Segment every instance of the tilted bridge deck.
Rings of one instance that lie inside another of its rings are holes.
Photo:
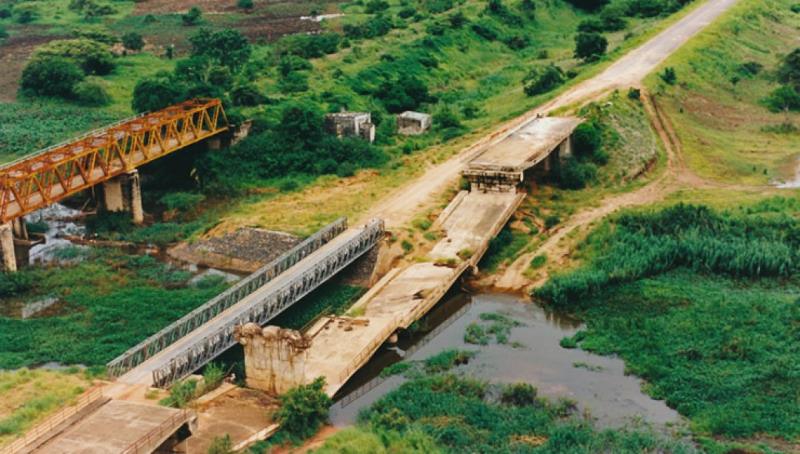
[[[135,385],[144,384],[164,387],[193,372],[235,344],[234,331],[235,326],[251,322],[263,325],[346,267],[377,244],[384,234],[384,223],[380,220],[374,220],[363,226],[346,230],[299,260],[293,265],[209,320],[164,348],[118,378],[117,382]]]

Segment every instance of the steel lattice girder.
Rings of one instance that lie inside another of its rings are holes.
[[[124,353],[107,364],[108,375],[117,377],[137,366],[210,320],[220,313],[237,303],[324,245],[347,229],[347,219],[342,217],[323,228],[274,260],[218,295]]]
[[[0,167],[0,222],[7,222],[54,203],[87,188],[132,170],[142,165],[229,129],[220,99],[196,99],[132,118],[89,133],[77,139],[42,150]]]
[[[285,285],[259,301],[252,303],[247,311],[217,331],[197,341],[194,346],[162,368],[153,371],[153,385],[159,387],[166,387],[195,371],[235,344],[234,330],[236,326],[252,322],[262,326],[350,264],[377,244],[384,235],[384,222],[377,219],[370,222],[358,235],[329,254],[312,268],[304,272]]]

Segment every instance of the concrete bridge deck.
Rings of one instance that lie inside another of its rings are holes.
[[[521,173],[542,161],[555,149],[571,135],[575,129],[583,120],[575,117],[542,117],[531,121],[498,143],[488,148],[469,162],[467,172],[480,171],[515,172]]]
[[[430,310],[468,269],[476,266],[485,253],[492,238],[498,234],[519,206],[525,195],[516,192],[500,193],[487,193],[462,191],[448,206],[433,227],[444,231],[444,236],[434,247],[430,254],[431,260],[391,271],[353,306],[351,313],[364,315],[352,318],[324,317],[306,332],[313,340],[306,356],[304,374],[307,383],[320,376],[326,379],[326,392],[332,397],[359,368],[363,366],[389,337],[399,329],[406,329]]]

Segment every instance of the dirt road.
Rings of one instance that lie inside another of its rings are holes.
[[[589,100],[614,89],[629,87],[638,83],[676,50],[737,2],[737,0],[710,0],[643,45],[627,54],[598,75],[577,85],[551,101],[503,125],[494,132],[443,163],[430,168],[426,173],[412,182],[392,192],[365,215],[362,219],[378,217],[384,219],[388,228],[408,225],[419,213],[436,202],[436,198],[455,182],[466,164],[488,147],[502,140],[519,129],[540,114],[544,115],[556,109]]]

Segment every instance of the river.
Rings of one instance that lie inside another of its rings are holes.
[[[563,337],[572,335],[582,327],[580,322],[546,311],[540,306],[520,297],[498,294],[482,294],[471,296],[460,294],[443,301],[423,320],[422,328],[411,335],[402,336],[397,349],[383,348],[366,367],[361,370],[339,394],[344,397],[332,408],[331,418],[334,425],[341,426],[352,424],[360,411],[403,382],[404,377],[394,376],[384,380],[377,378],[380,370],[403,357],[401,351],[410,350],[405,359],[417,361],[427,358],[447,349],[477,350],[478,354],[467,364],[458,368],[459,372],[498,383],[528,382],[537,387],[540,395],[551,398],[566,397],[576,401],[580,410],[591,415],[599,427],[619,427],[631,422],[643,421],[657,427],[665,427],[681,420],[679,415],[662,401],[654,400],[642,392],[640,379],[625,374],[623,361],[617,358],[596,355],[579,349],[564,349],[558,343]],[[508,344],[472,345],[464,342],[464,332],[468,325],[479,320],[481,313],[500,313],[524,324],[512,330]]]

